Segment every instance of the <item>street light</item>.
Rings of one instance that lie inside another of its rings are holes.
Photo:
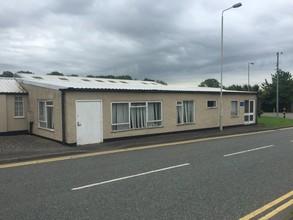
[[[278,118],[279,108],[279,54],[283,54],[283,52],[277,52],[277,74],[276,79],[277,77],[276,82],[276,115]]]
[[[223,115],[223,102],[222,98],[223,82],[223,16],[224,12],[228,10],[233,8],[237,8],[242,6],[242,3],[239,3],[235,4],[231,7],[228,8],[222,11],[221,24],[221,80],[220,85],[221,83],[220,92],[220,118],[219,122],[220,126],[220,131],[224,130],[223,129],[222,121]]]
[[[248,92],[250,89],[249,90],[250,83],[250,65],[254,65],[254,63],[252,62],[248,62]]]

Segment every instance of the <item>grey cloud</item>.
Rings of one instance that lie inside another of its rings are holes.
[[[9,70],[16,71],[20,69],[28,70],[38,73],[45,73],[56,70],[68,74],[112,74],[116,75],[127,74],[140,79],[147,77],[161,79],[171,84],[178,83],[195,85],[206,78],[219,78],[220,66],[220,18],[222,10],[232,5],[233,1],[229,0],[225,3],[200,0],[172,1],[163,0],[159,1],[113,0],[106,1],[98,0],[73,0],[45,0],[41,1],[31,0],[25,1],[11,0],[7,3],[0,3],[0,45],[2,53],[0,55],[0,70]],[[288,71],[293,71],[292,60],[293,47],[291,37],[291,28],[293,24],[293,17],[290,10],[292,3],[286,0],[279,2],[263,0],[258,1],[246,0],[241,8],[225,12],[224,29],[224,74],[225,84],[234,83],[246,83],[247,67],[247,62],[252,61],[256,63],[252,70],[255,81],[260,82],[274,71],[276,59],[275,52],[281,49],[284,53],[281,59],[282,67]]]

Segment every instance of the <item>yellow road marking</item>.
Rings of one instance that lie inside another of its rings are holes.
[[[256,216],[271,208],[281,202],[292,196],[293,196],[293,191],[290,192],[273,201],[256,210],[240,219],[238,220],[248,220],[255,217]],[[284,209],[283,207],[282,211]]]
[[[53,162],[61,161],[66,160],[82,158],[86,157],[90,157],[109,154],[119,153],[132,151],[149,149],[163,147],[185,144],[214,140],[230,138],[243,136],[247,136],[256,134],[267,133],[275,131],[276,130],[266,130],[268,131],[263,131],[247,133],[230,135],[215,137],[206,138],[191,140],[184,141],[180,141],[169,143],[151,145],[138,147],[129,148],[113,150],[100,152],[84,153],[75,155],[59,157],[54,158],[42,159],[30,161],[20,162],[8,164],[0,165],[0,169],[7,168],[22,166],[39,164]]]
[[[267,220],[274,216],[285,209],[292,205],[293,205],[293,199],[288,202],[284,204],[276,209],[269,213],[265,216],[259,219],[262,220]]]

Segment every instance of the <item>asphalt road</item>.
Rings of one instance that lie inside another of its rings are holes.
[[[136,219],[238,219],[279,197],[293,190],[293,129],[269,131],[258,134],[204,141],[158,148],[139,150],[54,162],[0,169],[0,219]]]

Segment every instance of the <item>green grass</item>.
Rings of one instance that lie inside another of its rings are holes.
[[[259,125],[272,126],[278,127],[289,126],[293,126],[293,120],[291,119],[272,117],[263,116],[259,118],[258,119],[258,123]]]

